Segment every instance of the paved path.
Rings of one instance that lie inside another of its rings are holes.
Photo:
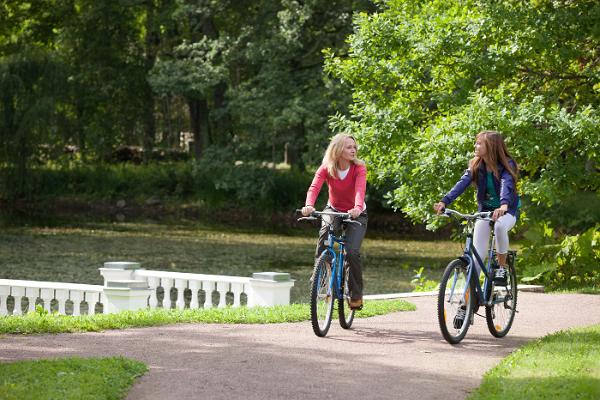
[[[265,325],[217,325],[183,324],[154,328],[144,328],[96,333],[27,336],[0,335],[0,361],[52,357],[121,355],[143,361],[149,365],[150,371],[138,380],[127,399],[266,399],[342,398],[347,399],[462,399],[480,383],[482,374],[518,347],[535,338],[566,328],[600,323],[600,295],[542,294],[520,292],[518,313],[512,330],[505,339],[495,339],[489,334],[484,319],[478,318],[461,345],[450,346],[441,338],[436,321],[434,296],[408,299],[417,305],[418,310],[364,319],[356,319],[352,330],[343,330],[335,323],[325,339],[314,336],[309,322]]]

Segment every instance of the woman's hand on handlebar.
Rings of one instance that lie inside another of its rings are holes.
[[[354,219],[358,218],[362,212],[362,211],[359,207],[355,207],[349,210],[348,209],[348,214],[349,212],[351,218]]]
[[[312,214],[315,210],[316,209],[312,206],[308,206],[308,205],[302,208],[301,212],[303,216],[308,216]]]
[[[446,207],[446,204],[443,202],[438,202],[433,205],[434,210],[436,211],[437,215],[439,215],[443,212]]]
[[[508,207],[505,203],[498,208],[494,210],[492,218],[495,221],[502,216],[506,214]]]

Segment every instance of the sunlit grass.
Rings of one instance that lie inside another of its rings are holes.
[[[563,400],[588,399],[600,399],[600,324],[589,327],[558,332],[526,345],[507,357],[497,366],[485,374],[482,385],[468,398],[472,400],[537,399],[559,399]]]
[[[310,309],[308,304],[292,304],[292,305],[268,307],[252,307],[222,308],[171,310],[159,309],[121,312],[116,314],[104,314],[76,316],[67,316],[43,312],[34,312],[21,316],[10,316],[0,317],[0,334],[28,334],[100,331],[110,329],[121,329],[137,327],[156,326],[178,323],[213,323],[236,324],[256,324],[294,322],[310,320]],[[413,304],[403,300],[370,300],[365,302],[363,309],[356,313],[356,318],[363,318],[401,311],[413,311],[417,308]]]
[[[51,360],[22,361],[7,363],[0,363],[0,399],[34,399],[38,400],[51,399],[72,400],[119,399],[123,398],[136,377],[143,375],[147,370],[146,364],[121,357],[110,358],[67,358]]]

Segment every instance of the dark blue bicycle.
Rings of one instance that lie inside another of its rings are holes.
[[[494,272],[498,267],[495,255],[495,238],[493,226],[494,222],[491,218],[491,212],[480,212],[472,214],[465,214],[446,208],[443,215],[456,217],[466,220],[466,241],[463,255],[449,263],[444,272],[440,284],[438,299],[438,320],[443,337],[451,344],[457,344],[464,338],[480,306],[484,306],[487,325],[491,334],[496,337],[504,337],[511,328],[515,316],[517,303],[517,285],[515,267],[516,251],[509,250],[507,259],[508,269],[506,285],[495,285],[493,279]],[[487,259],[485,264],[473,245],[473,232],[475,221],[479,219],[488,221],[491,226]],[[483,282],[482,287],[475,265],[475,261],[482,266]]]
[[[354,318],[355,311],[349,307],[350,297],[348,286],[348,278],[349,272],[348,267],[344,265],[345,233],[344,228],[340,236],[336,234],[335,219],[341,219],[342,228],[351,223],[361,224],[360,222],[351,219],[349,213],[329,212],[320,212],[316,211],[307,217],[300,217],[298,221],[322,220],[328,225],[328,236],[325,244],[326,248],[317,259],[311,279],[311,300],[310,305],[312,326],[315,334],[320,337],[324,337],[329,330],[334,310],[334,303],[337,298],[339,320],[341,327],[348,330],[351,326]]]

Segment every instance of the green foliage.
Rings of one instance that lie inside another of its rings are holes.
[[[41,400],[50,399],[78,400],[83,399],[95,400],[108,399],[122,399],[136,378],[144,374],[148,369],[146,365],[140,362],[121,357],[99,358],[83,358],[72,357],[52,360],[20,361],[0,364],[0,399],[37,399]]]
[[[37,194],[32,198],[72,196],[94,199],[136,199],[143,202],[152,197],[165,199],[174,198],[186,201],[202,201],[209,208],[228,206],[234,198],[237,206],[268,211],[282,211],[295,209],[301,203],[312,177],[307,173],[296,170],[281,170],[269,168],[255,163],[246,163],[236,166],[233,160],[214,158],[210,156],[200,161],[184,163],[156,163],[144,165],[122,164],[77,165],[63,168],[38,167],[31,171],[29,180],[26,187],[29,192]],[[8,194],[14,189],[11,185],[13,170],[4,169],[0,182],[0,187],[3,193]]]
[[[411,281],[411,284],[414,285],[414,292],[424,292],[433,291],[437,289],[440,283],[434,280],[428,279],[427,275],[424,272],[424,267],[420,267],[418,270],[414,270],[415,275]]]
[[[350,57],[336,56],[334,52],[327,53],[326,70],[352,87],[354,101],[349,116],[338,115],[331,120],[335,129],[349,129],[357,134],[370,168],[370,179],[375,183],[394,183],[395,189],[389,193],[390,202],[418,221],[431,216],[431,205],[445,194],[466,168],[468,159],[472,157],[475,134],[482,129],[495,129],[504,133],[510,150],[521,168],[520,192],[525,197],[524,207],[545,207],[560,203],[561,199],[580,192],[596,193],[600,187],[599,161],[600,143],[597,127],[600,123],[600,67],[597,43],[600,39],[596,23],[600,15],[600,5],[595,1],[564,2],[560,1],[426,1],[391,0],[378,2],[380,10],[372,15],[360,14],[355,19],[355,32],[350,38]],[[455,205],[460,209],[472,211],[474,205],[473,195],[466,194]]]
[[[292,304],[287,306],[220,308],[201,309],[169,310],[164,309],[129,311],[116,314],[106,314],[86,315],[77,317],[54,314],[44,314],[30,313],[23,316],[14,316],[0,317],[0,333],[25,334],[44,333],[80,332],[100,331],[110,329],[121,329],[137,327],[157,326],[176,323],[207,323],[252,324],[295,322],[306,321],[310,319],[310,309],[309,304]],[[363,310],[356,314],[357,319],[401,311],[413,311],[417,308],[412,304],[403,300],[375,300],[366,302]]]
[[[555,238],[554,231],[547,224],[531,228],[526,234],[526,239],[518,265],[522,282],[541,283],[553,289],[581,287],[587,287],[591,288],[600,287],[600,272],[597,267],[600,263],[600,226],[593,227],[578,235],[568,235],[559,240]]]
[[[541,400],[551,398],[568,400],[583,399],[596,399],[600,397],[600,324],[588,327],[559,332],[527,344],[510,355],[485,374],[481,386],[467,398],[470,400],[537,399]]]

